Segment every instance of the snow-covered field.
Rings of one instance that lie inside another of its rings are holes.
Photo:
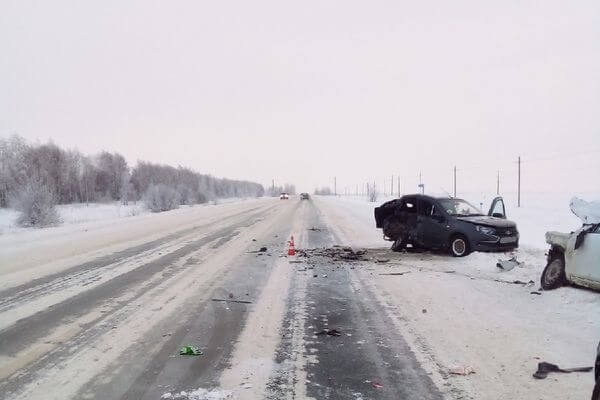
[[[517,209],[515,201],[506,195],[508,217],[517,223],[521,236],[521,246],[515,253],[521,265],[507,272],[495,267],[498,258],[507,258],[513,254],[477,253],[458,259],[444,255],[425,253],[393,253],[384,249],[391,244],[383,240],[381,231],[374,226],[373,208],[386,200],[369,203],[363,198],[315,197],[315,202],[342,242],[358,247],[373,248],[372,253],[391,260],[387,263],[373,264],[368,271],[358,272],[360,277],[369,283],[380,302],[390,308],[397,329],[411,341],[411,346],[424,366],[428,366],[437,384],[456,387],[474,399],[589,399],[593,385],[593,375],[589,373],[553,375],[542,381],[534,380],[531,376],[540,361],[555,363],[562,367],[593,366],[600,334],[600,293],[566,286],[552,291],[540,291],[539,279],[546,262],[544,233],[548,230],[572,231],[582,224],[571,212],[568,206],[570,195],[524,194],[521,207]],[[456,366],[471,366],[475,371],[474,375],[452,378],[451,382],[435,371],[447,371]],[[585,200],[597,200],[600,196],[582,195]],[[477,197],[461,196],[478,205]],[[379,275],[390,273],[408,272],[399,276]]]

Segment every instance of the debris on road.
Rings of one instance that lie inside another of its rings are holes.
[[[314,227],[310,228],[307,229],[310,231],[320,232],[324,230],[325,229]]]
[[[425,314],[427,313],[427,309],[422,309],[422,313]]]
[[[298,257],[313,258],[322,258],[329,259],[333,261],[340,261],[344,262],[351,261],[369,261],[370,259],[366,257],[367,251],[366,249],[355,250],[350,247],[335,246],[330,248],[302,249],[298,249],[297,252]]]
[[[507,260],[498,260],[496,266],[500,269],[504,271],[509,271],[513,269],[514,267],[519,266],[523,263],[518,261],[516,258],[517,257],[513,257]]]
[[[203,353],[198,347],[191,345],[186,345],[182,347],[181,348],[179,354],[182,355],[189,355],[196,356],[203,355]]]
[[[314,334],[317,335],[322,335],[335,336],[337,337],[342,336],[341,332],[335,329],[323,329],[323,330],[317,333]]]
[[[375,261],[377,263],[387,263],[391,260],[389,259],[382,259],[376,258]]]
[[[453,375],[458,375],[465,376],[476,373],[475,372],[472,366],[454,366],[448,370],[449,373]]]
[[[582,367],[562,369],[557,365],[551,363],[545,362],[538,363],[538,367],[537,371],[532,376],[537,379],[545,379],[550,372],[570,373],[573,372],[588,372],[592,371],[593,367]]]
[[[241,300],[227,299],[223,299],[213,298],[212,301],[217,302],[226,302],[237,303],[246,304],[250,304],[253,302],[249,301]]]
[[[391,275],[398,276],[410,273],[412,271],[403,271],[405,272],[399,272],[385,273],[381,273],[378,275]]]
[[[372,382],[372,387],[376,389],[384,388],[382,387],[384,386],[380,383],[375,381],[376,382]]]
[[[249,251],[246,253],[252,254],[256,254],[265,253],[267,251],[267,247],[264,246],[259,249],[260,250]]]
[[[534,291],[530,292],[530,294],[541,295],[542,293],[538,291]]]
[[[498,279],[494,279],[495,282],[497,282],[509,284],[519,284],[525,286],[531,286],[535,284],[536,283],[532,280],[525,282],[520,280],[508,281]]]
[[[221,400],[234,399],[234,394],[230,391],[222,391],[215,389],[210,391],[205,389],[200,388],[192,391],[182,391],[178,393],[172,393],[168,392],[162,395],[160,399],[175,400]]]

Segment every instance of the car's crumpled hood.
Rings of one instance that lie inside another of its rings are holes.
[[[569,206],[572,212],[581,219],[583,224],[600,224],[600,201],[596,201],[588,202],[584,200],[575,197],[571,199]]]
[[[584,240],[586,234],[595,229],[595,225],[585,225],[575,231],[570,233],[559,232],[555,231],[550,231],[545,234],[546,242],[552,246],[560,247],[565,251],[575,250],[580,247]]]
[[[457,217],[457,219],[462,221],[469,222],[475,224],[488,226],[496,228],[516,228],[516,224],[512,221],[500,218],[493,217],[489,216],[473,216],[469,217]]]

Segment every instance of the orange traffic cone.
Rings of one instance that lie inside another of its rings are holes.
[[[289,242],[288,256],[295,256],[296,252],[295,250],[295,246],[293,236],[292,236],[290,241]]]

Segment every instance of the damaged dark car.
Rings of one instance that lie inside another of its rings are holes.
[[[456,198],[439,198],[418,194],[406,196],[384,203],[374,211],[377,228],[382,228],[384,235],[384,239],[394,242],[392,249],[398,251],[409,247],[435,250],[450,251],[453,256],[458,257],[466,256],[473,251],[508,251],[518,248],[519,240],[519,233],[515,223],[506,219],[505,205],[502,198],[498,197],[493,200],[488,215],[484,214],[476,207],[464,200]]]

